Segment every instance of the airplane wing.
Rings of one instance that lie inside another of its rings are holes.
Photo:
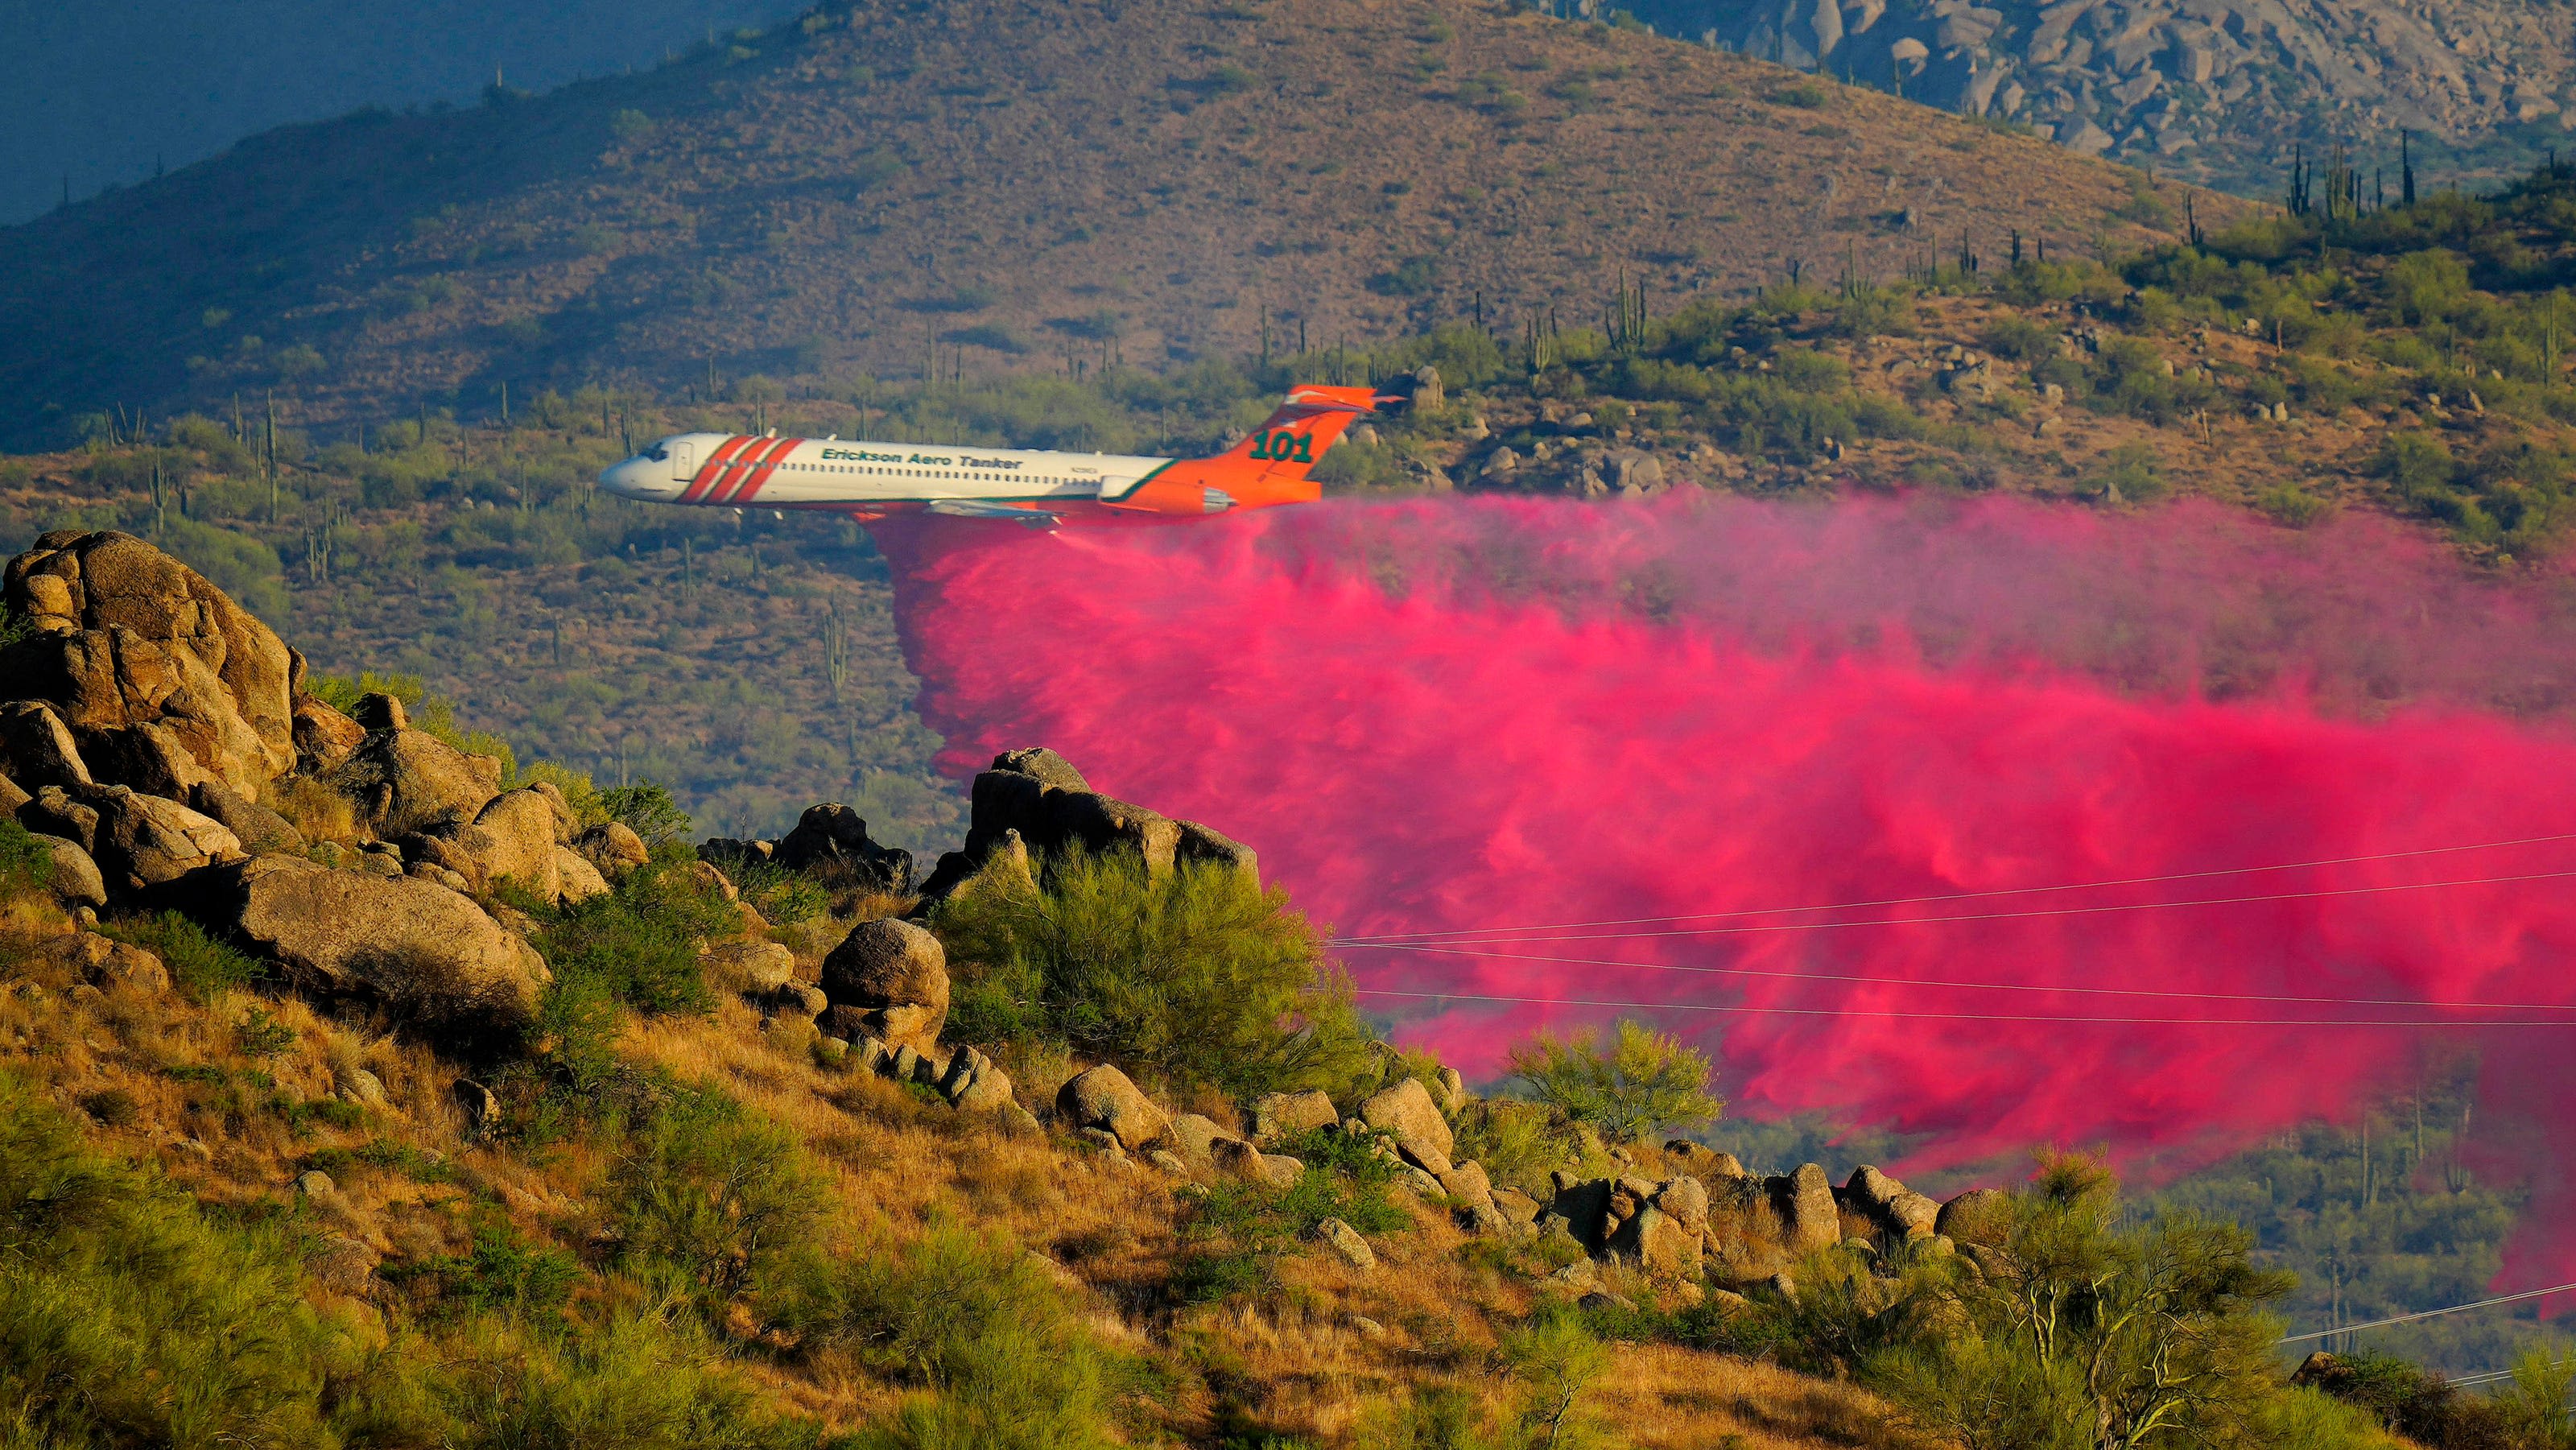
[[[1063,513],[1005,503],[958,499],[943,499],[929,502],[923,507],[926,512],[939,516],[1012,521],[1033,527],[1052,528],[1064,518]]]

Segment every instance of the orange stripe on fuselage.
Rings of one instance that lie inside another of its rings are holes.
[[[729,472],[731,477],[719,481],[706,501],[718,506],[739,502],[738,495],[754,476],[763,476],[801,440],[793,438],[761,439],[756,446],[737,456]]]
[[[710,453],[707,460],[677,501],[683,504],[694,504],[700,500],[711,483],[721,474],[736,451],[754,440],[750,435],[736,435],[729,438]]]
[[[790,439],[788,448],[775,452],[760,466],[737,492],[732,501],[737,505],[747,504],[755,498],[787,456],[802,439]]]

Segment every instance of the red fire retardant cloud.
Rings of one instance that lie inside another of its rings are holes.
[[[2307,1117],[2341,1117],[2453,1050],[2480,1055],[2483,1135],[2534,1176],[2536,1223],[2566,1218],[2565,1118],[2576,1097],[2576,875],[2576,841],[2082,890],[1784,915],[1778,908],[2013,890],[2576,833],[2575,639],[2564,580],[2485,582],[2407,529],[2364,518],[2296,534],[2206,506],[2122,519],[2010,500],[1873,499],[1825,505],[1694,498],[1615,508],[1494,500],[1322,505],[1186,526],[1038,533],[932,522],[886,533],[923,710],[962,776],[1002,747],[1051,744],[1108,792],[1202,821],[1258,847],[1267,877],[1340,935],[1441,932],[1723,913],[1714,935],[1606,936],[1607,927],[1541,931],[1464,954],[1342,949],[1361,989],[1670,1005],[1645,1015],[1716,1050],[1728,1097],[1761,1115],[1819,1109],[1929,1137],[1913,1169],[2004,1160],[2035,1144],[2100,1145],[2169,1166],[2205,1161]],[[1362,999],[1474,1075],[1530,1028],[1624,1015],[1606,1008],[1374,995]],[[2526,1233],[2507,1279],[2576,1280],[2576,1239]],[[2248,895],[2281,899],[2144,910],[2070,910]],[[2544,879],[2380,892],[2355,889],[2536,874]],[[2439,1003],[2571,1004],[2566,1012]]]

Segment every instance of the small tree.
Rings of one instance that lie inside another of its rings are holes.
[[[1590,1126],[1612,1141],[1630,1141],[1657,1130],[1715,1119],[1725,1104],[1706,1092],[1712,1068],[1706,1057],[1673,1036],[1624,1019],[1616,1023],[1605,1043],[1599,1035],[1570,1035],[1561,1038],[1542,1030],[1512,1049],[1507,1062],[1534,1096],[1574,1123]]]
[[[2251,1236],[2237,1226],[2171,1214],[2140,1230],[2117,1229],[2117,1181],[2098,1161],[2077,1154],[2047,1157],[2032,1183],[2014,1196],[1993,1253],[1978,1261],[1984,1272],[1953,1278],[1941,1292],[1950,1312],[1930,1316],[1958,1327],[1928,1349],[1889,1356],[1874,1366],[1874,1377],[1919,1419],[1962,1445],[2066,1445],[2118,1450],[2173,1443],[2226,1443],[2279,1396],[2269,1344],[2276,1329],[2258,1310],[2293,1287],[2294,1275],[2254,1267]]]
[[[950,1024],[969,1041],[1036,1041],[1242,1095],[1313,1087],[1340,1092],[1372,1067],[1369,1035],[1352,1002],[1350,982],[1323,954],[1316,932],[1281,892],[1213,863],[1187,862],[1153,873],[1133,850],[1094,855],[1076,848],[1047,861],[1042,883],[1013,864],[997,860],[940,905],[931,922],[947,949],[953,978]]]
[[[1610,1368],[1610,1352],[1575,1313],[1560,1310],[1542,1315],[1506,1337],[1500,1349],[1522,1393],[1518,1417],[1519,1443],[1531,1450],[1570,1450],[1609,1442],[1598,1415],[1587,1402],[1592,1385]]]

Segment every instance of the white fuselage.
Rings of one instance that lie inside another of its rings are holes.
[[[864,509],[878,507],[1118,501],[1172,462],[1151,457],[923,444],[697,433],[671,436],[601,474],[602,485],[616,494],[643,500],[723,507]]]

